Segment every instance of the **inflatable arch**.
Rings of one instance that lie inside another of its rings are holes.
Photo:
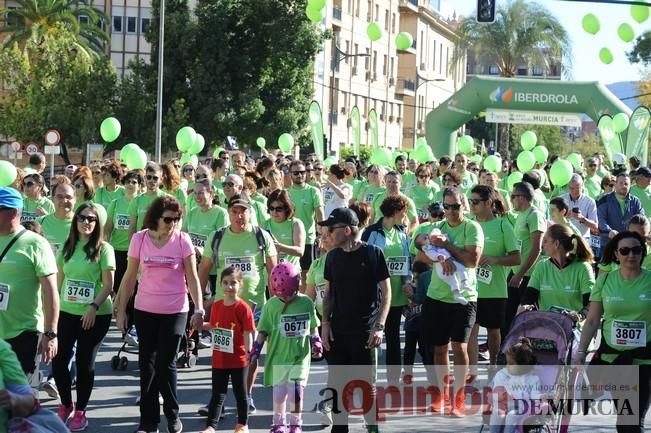
[[[437,159],[444,155],[454,155],[456,151],[457,129],[472,119],[480,112],[489,108],[515,110],[569,113],[584,113],[597,123],[602,114],[616,115],[621,112],[631,115],[631,110],[600,82],[585,82],[508,78],[477,76],[439,106],[428,114],[426,120],[426,138]]]

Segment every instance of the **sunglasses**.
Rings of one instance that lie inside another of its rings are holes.
[[[636,246],[632,247],[624,247],[618,248],[618,250],[619,254],[623,256],[627,256],[632,253],[634,255],[641,255],[643,250],[641,246]]]
[[[198,175],[194,178],[196,178],[196,180],[201,180],[206,179],[209,177],[206,175]]]
[[[327,229],[329,233],[332,233],[337,229],[348,227],[345,225],[341,225],[343,226],[328,226]]]
[[[98,221],[98,218],[94,216],[87,216],[82,214],[78,214],[80,215],[77,215],[77,221],[83,223],[94,223]]]
[[[161,217],[162,220],[167,224],[175,223],[179,221],[180,221],[181,218],[179,217]]]
[[[102,172],[100,171],[93,171],[92,174],[96,176],[102,174]]]
[[[149,181],[153,181],[151,180],[157,181],[159,180],[159,176],[151,175],[146,175],[146,179]]]
[[[524,197],[523,195],[519,194],[512,194],[510,195],[511,199],[513,199],[519,197]]]
[[[592,167],[597,167],[597,165],[595,164],[590,164],[587,166]]]
[[[458,210],[461,208],[461,204],[458,203],[454,204],[448,204],[444,203],[442,207],[446,210]]]
[[[236,183],[228,181],[230,182],[223,182],[223,186],[226,187],[232,188],[236,185],[234,184]]]
[[[476,199],[470,198],[468,200],[471,205],[478,205],[480,202],[487,201],[487,199]]]
[[[379,171],[377,170],[371,170],[370,169],[369,174],[379,174]]]
[[[283,212],[285,211],[285,207],[283,206],[276,207],[270,206],[268,206],[268,211],[271,212]]]
[[[31,187],[35,185],[35,182],[26,182],[22,184],[24,185],[22,186],[27,187]]]
[[[307,172],[304,170],[300,171],[292,171],[292,175],[303,175]]]
[[[194,172],[194,168],[190,167],[186,168],[184,168],[183,171],[184,173],[193,172]]]
[[[323,168],[320,167],[316,168],[316,167],[311,171],[319,172],[323,171]]]

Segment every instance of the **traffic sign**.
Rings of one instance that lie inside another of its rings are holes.
[[[56,155],[60,154],[60,151],[61,147],[59,146],[51,146],[48,145],[44,146],[44,154],[49,155]]]
[[[11,143],[11,148],[12,148],[14,152],[18,152],[21,150],[22,146],[21,142],[15,141]]]
[[[31,156],[39,152],[39,145],[33,142],[30,142],[26,144],[25,148],[25,152],[29,155]]]
[[[51,129],[46,132],[45,137],[45,143],[51,146],[55,146],[59,144],[61,140],[61,138],[60,134],[57,130],[53,129]]]

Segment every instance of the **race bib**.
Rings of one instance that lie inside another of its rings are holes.
[[[21,215],[20,221],[21,223],[24,222],[36,221],[37,217],[38,217],[36,213],[31,212],[27,212],[23,211]]]
[[[67,279],[64,291],[65,300],[69,302],[81,304],[89,304],[93,302],[95,291],[95,284],[96,283],[82,280]]]
[[[195,233],[189,233],[193,246],[202,248],[205,247],[205,244],[207,240],[207,236]]]
[[[374,194],[367,194],[364,198],[364,202],[368,204],[372,203],[372,202],[374,198]]]
[[[212,349],[223,353],[227,353],[234,354],[234,334],[232,329],[216,328],[211,330],[212,336]]]
[[[288,338],[298,338],[307,337],[309,329],[310,313],[300,313],[298,314],[282,314],[280,322],[280,327],[281,335]]]
[[[399,256],[395,257],[387,257],[386,260],[390,276],[407,276],[409,271],[408,266],[408,262],[409,258],[405,256]]]
[[[324,302],[325,292],[325,284],[320,284],[322,285],[318,285],[315,287],[316,293],[316,305],[320,305],[322,306]]]
[[[553,312],[561,314],[565,314],[569,312],[570,310],[563,307],[558,306],[554,305],[555,306],[550,307],[550,311]]]
[[[427,210],[418,208],[417,211],[418,218],[422,220],[427,220],[429,217],[429,213]]]
[[[240,270],[244,276],[255,276],[257,273],[255,265],[255,261],[253,256],[245,256],[241,257],[226,257],[225,262],[226,267],[232,266]]]
[[[6,311],[8,306],[9,298],[9,290],[10,286],[9,285],[4,283],[0,283],[0,311]]]
[[[129,215],[127,214],[116,214],[115,219],[115,225],[116,229],[121,230],[128,230],[130,225]]]
[[[328,189],[329,190],[324,191],[324,201],[327,202],[331,201],[334,197],[334,193],[333,191]]]
[[[487,285],[491,283],[492,279],[492,270],[490,266],[478,266],[476,269],[477,280]]]
[[[283,263],[287,261],[288,257],[289,256],[285,253],[279,253],[277,257],[278,257],[278,263]]]
[[[590,244],[591,248],[595,249],[599,249],[601,244],[600,237],[598,236],[591,235],[590,238]]]
[[[611,344],[617,345],[621,345],[632,348],[637,347],[645,347],[647,342],[646,325],[646,321],[629,321],[613,320],[611,331]]]

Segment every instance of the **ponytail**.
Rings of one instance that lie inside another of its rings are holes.
[[[583,237],[573,233],[572,238],[572,242],[574,246],[573,253],[578,261],[592,263],[594,260],[594,255],[591,249]]]

